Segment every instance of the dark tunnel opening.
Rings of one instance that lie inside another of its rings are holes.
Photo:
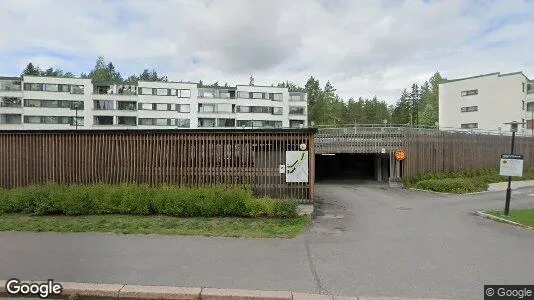
[[[335,180],[371,180],[376,181],[387,180],[389,173],[389,159],[376,154],[337,153],[335,154],[317,154],[315,157],[315,177],[316,181]]]

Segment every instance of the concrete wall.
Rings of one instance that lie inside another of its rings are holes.
[[[514,121],[522,122],[526,117],[526,110],[523,110],[523,101],[527,101],[527,95],[526,86],[529,80],[522,73],[504,74],[494,73],[494,74],[464,79],[452,80],[439,85],[439,124],[440,128],[460,128],[462,124],[473,123],[477,123],[479,129],[492,130],[510,130],[504,123]],[[462,112],[461,107],[478,106],[478,111],[468,112]],[[478,95],[462,96],[462,91],[467,91],[470,90],[478,90]]]

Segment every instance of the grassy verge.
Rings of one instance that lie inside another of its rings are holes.
[[[156,234],[179,235],[192,235],[238,237],[259,238],[292,238],[301,233],[308,225],[310,221],[306,216],[282,219],[276,218],[259,218],[255,219],[245,218],[181,218],[165,216],[108,215],[72,216],[29,216],[21,214],[5,214],[0,217],[0,231],[21,231],[44,232],[48,231],[61,232],[108,232],[124,234]]]
[[[490,211],[486,213],[499,217],[511,220],[512,221],[525,225],[529,226],[534,227],[534,209],[524,209],[520,210],[511,210],[509,214],[509,216],[505,216],[502,211]]]
[[[0,189],[0,213],[22,213],[28,215],[113,215],[119,214],[130,215],[164,215],[178,217],[230,217],[253,218],[265,217],[280,218],[291,218],[297,215],[297,202],[289,199],[256,198],[251,190],[243,187],[237,187],[181,188],[173,186],[151,187],[144,185],[129,184],[113,185],[102,184],[86,185],[71,185],[67,186],[51,183],[49,184],[7,189]]]
[[[502,182],[508,179],[504,176],[500,176],[498,170],[492,169],[487,170],[474,170],[468,171],[451,173],[453,172],[432,173],[420,174],[406,181],[404,186],[408,187],[439,192],[462,194],[466,193],[486,191],[490,183]],[[534,170],[524,170],[524,177],[514,177],[513,181],[530,180],[534,180]]]

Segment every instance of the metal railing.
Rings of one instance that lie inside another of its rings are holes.
[[[506,136],[512,133],[508,130],[503,129],[499,130],[493,130],[474,128],[441,127],[437,126],[414,125],[404,124],[344,124],[340,125],[320,125],[316,126],[318,129],[318,134],[343,134],[359,132],[406,132],[437,131],[448,132],[455,133],[472,134],[501,135]],[[521,136],[534,136],[534,132],[530,129],[524,128],[520,128],[516,135]]]

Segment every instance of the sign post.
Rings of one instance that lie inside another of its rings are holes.
[[[510,129],[512,133],[511,147],[511,151],[509,155],[504,154],[504,155],[501,155],[500,174],[504,176],[508,176],[508,184],[506,192],[505,206],[504,213],[507,217],[509,213],[510,200],[511,196],[511,184],[512,176],[522,176],[523,164],[523,155],[514,156],[514,152],[515,134],[518,130],[518,122],[514,121],[506,124],[510,124]],[[505,156],[504,160],[503,156]]]

